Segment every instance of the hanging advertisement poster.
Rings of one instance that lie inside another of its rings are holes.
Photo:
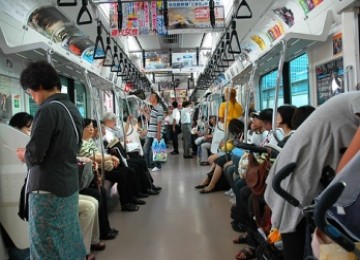
[[[192,32],[196,33],[196,29],[207,30],[212,31],[213,29],[210,23],[210,16],[209,1],[175,1],[168,3],[169,29],[169,34],[176,33],[192,33]],[[221,29],[225,27],[225,18],[224,7],[219,5],[222,3],[219,1],[215,1],[215,6],[214,10],[215,16],[215,29]]]
[[[267,33],[268,39],[272,42],[274,41],[284,34],[284,30],[280,22],[277,22],[276,24],[269,29],[268,29]]]
[[[129,2],[125,3],[122,3],[122,28],[120,32],[118,30],[118,19],[117,4],[112,4],[112,8],[110,8],[110,20],[111,34],[114,38],[114,36],[125,36],[148,35],[151,33],[150,22],[150,15],[149,2]]]
[[[321,65],[316,66],[316,77],[317,95],[317,99],[318,105],[320,105],[332,97],[339,94],[344,93],[343,72],[344,74],[343,63],[343,57],[337,59]]]
[[[306,14],[308,13],[321,3],[324,1],[322,0],[298,0],[299,3],[303,9],[304,13]]]
[[[166,28],[165,27],[164,14],[163,16],[164,10],[164,2],[162,1],[152,1],[151,4],[151,29],[154,34],[161,35],[167,35],[168,33]]]
[[[56,43],[60,43],[63,48],[75,55],[80,56],[87,49],[91,46],[94,46],[94,43],[83,33],[74,25],[57,9],[53,6],[46,6],[35,10],[29,17],[28,22],[28,26],[50,39]]]

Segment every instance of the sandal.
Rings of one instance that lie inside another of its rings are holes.
[[[241,250],[240,250],[236,256],[236,259],[239,260],[247,260],[254,259],[256,257],[255,254],[255,249],[248,246],[246,246]]]
[[[101,241],[97,243],[91,244],[91,250],[97,251],[101,251],[105,249],[106,246],[104,242]]]
[[[200,185],[196,185],[195,188],[197,189],[201,189],[205,188],[208,184],[198,184]]]
[[[237,238],[233,239],[233,243],[236,244],[243,244],[247,242],[248,238],[247,232],[242,232]]]
[[[200,166],[207,166],[211,164],[207,162],[206,162],[202,162],[201,161]]]
[[[96,260],[95,256],[91,254],[90,254],[86,256],[86,260]]]

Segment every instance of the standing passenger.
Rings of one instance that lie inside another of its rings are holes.
[[[159,103],[159,96],[155,93],[150,94],[150,102],[152,106],[149,117],[149,125],[147,135],[144,146],[144,155],[148,168],[152,168],[153,172],[161,170],[161,164],[158,162],[153,162],[152,157],[152,144],[155,138],[160,142],[162,134],[162,128],[163,114],[164,114],[162,106]]]
[[[218,112],[219,120],[222,124],[223,123],[225,122],[225,112],[227,108],[228,107],[226,119],[226,128],[229,123],[232,119],[239,119],[242,115],[242,107],[236,100],[236,89],[232,88],[226,88],[224,92],[226,101],[222,103],[221,104],[219,108],[219,114]]]
[[[20,81],[23,88],[39,106],[33,122],[30,141],[25,148],[18,148],[16,153],[20,160],[26,163],[29,169],[26,189],[29,194],[29,215],[30,249],[31,259],[85,259],[86,252],[80,230],[78,205],[79,201],[79,180],[76,159],[76,155],[80,147],[83,127],[81,116],[77,109],[70,101],[66,94],[61,94],[61,84],[60,79],[55,70],[50,64],[44,61],[38,61],[30,64],[21,74]],[[64,107],[59,104],[53,103],[55,100],[61,102],[68,108],[75,122],[77,135],[70,117]]]
[[[183,145],[184,153],[183,157],[186,159],[191,158],[193,158],[191,154],[190,155],[191,139],[191,111],[190,104],[192,104],[188,101],[184,101],[182,105],[181,116],[181,130],[183,134]]]
[[[179,154],[178,145],[178,135],[180,131],[179,130],[180,116],[180,112],[178,109],[178,102],[174,101],[172,104],[173,108],[172,117],[171,115],[172,123],[172,130],[171,134],[173,146],[174,150],[170,153],[174,155]]]

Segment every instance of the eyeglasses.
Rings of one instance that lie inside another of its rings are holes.
[[[32,89],[28,88],[26,90],[25,88],[25,93],[30,96],[31,96],[31,90]]]

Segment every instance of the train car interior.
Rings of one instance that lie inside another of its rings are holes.
[[[84,129],[96,128],[98,133],[92,142],[98,148],[85,156],[98,164],[103,192],[108,230],[92,243],[86,254],[86,259],[149,259],[153,260],[210,259],[359,259],[360,254],[354,243],[360,239],[356,232],[349,234],[339,219],[328,213],[329,223],[316,225],[322,221],[312,215],[313,210],[325,218],[324,203],[314,199],[333,186],[333,178],[352,151],[358,152],[360,120],[360,44],[360,0],[354,0],[30,0],[0,0],[0,259],[37,259],[29,248],[33,240],[28,223],[18,216],[19,200],[25,177],[31,175],[31,167],[18,159],[18,148],[25,148],[32,136],[12,124],[14,116],[25,112],[31,119],[26,126],[31,131],[31,122],[36,122],[39,106],[20,82],[21,74],[31,63],[45,61],[55,69],[60,78],[61,90],[75,106],[84,120]],[[311,248],[311,236],[305,235],[306,228],[329,238],[331,243],[350,253],[354,258],[321,258],[325,253]],[[131,189],[106,175],[117,168],[136,174],[132,186],[135,199],[126,204],[121,189]],[[106,171],[107,156],[116,157],[117,165]],[[311,167],[318,179],[297,172]],[[346,238],[345,242],[329,231],[329,225]],[[273,189],[272,182],[278,172],[283,175]],[[262,190],[258,192],[254,179],[264,182]],[[352,155],[345,163],[351,164],[351,157],[359,161],[359,156]],[[339,196],[342,192],[341,185],[336,183]],[[317,147],[322,155],[313,152]],[[100,216],[100,234],[103,229]],[[333,117],[325,116],[327,110]],[[286,163],[296,163],[286,168]],[[307,132],[306,126],[314,128]]]

